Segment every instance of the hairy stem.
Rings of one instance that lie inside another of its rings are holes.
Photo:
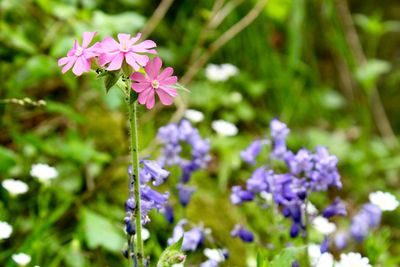
[[[136,205],[135,215],[136,235],[137,244],[136,245],[136,256],[138,264],[138,267],[144,267],[144,261],[143,242],[141,232],[142,232],[141,211],[140,181],[139,176],[139,167],[138,136],[137,113],[137,102],[136,100],[131,103],[130,99],[128,103],[129,115],[130,130],[131,144],[131,162],[133,169],[132,177],[131,181],[133,184],[133,192]]]

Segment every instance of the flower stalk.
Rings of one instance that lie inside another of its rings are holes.
[[[131,162],[133,170],[130,180],[130,185],[134,184],[133,185],[133,192],[130,192],[131,195],[133,193],[136,205],[135,214],[136,238],[136,255],[138,267],[144,267],[144,256],[142,235],[141,206],[140,186],[139,169],[139,159],[138,136],[137,113],[137,100],[131,101],[132,95],[128,93],[127,102],[129,113],[130,136],[131,138]],[[128,247],[128,253],[130,250]],[[132,188],[132,186],[129,187]]]

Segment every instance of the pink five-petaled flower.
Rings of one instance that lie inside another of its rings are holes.
[[[97,50],[100,43],[95,43],[93,46],[89,47],[88,46],[97,32],[84,32],[82,39],[82,46],[79,45],[77,40],[75,40],[74,45],[72,49],[68,51],[67,56],[59,59],[58,64],[59,66],[63,66],[62,73],[64,73],[69,70],[73,65],[72,71],[75,75],[80,76],[84,72],[88,72],[91,67],[91,58],[98,56]]]
[[[147,109],[153,108],[155,101],[155,94],[156,92],[161,101],[165,105],[171,105],[173,102],[173,97],[177,97],[177,92],[175,88],[170,87],[176,83],[177,83],[177,76],[172,76],[173,72],[173,68],[169,67],[165,68],[160,74],[160,70],[162,65],[162,60],[158,57],[148,62],[144,69],[147,75],[145,75],[139,72],[135,72],[131,75],[131,79],[136,82],[131,85],[132,89],[139,94],[138,98],[138,102],[143,105],[146,104]]]
[[[110,71],[120,69],[122,65],[124,58],[129,65],[135,70],[139,70],[140,66],[145,66],[149,59],[147,55],[139,54],[142,53],[156,54],[156,49],[151,49],[156,47],[156,43],[150,40],[146,40],[142,42],[135,44],[141,38],[141,33],[139,33],[134,37],[132,39],[130,34],[126,34],[120,33],[118,36],[119,43],[110,37],[105,38],[101,43],[101,47],[100,51],[101,53],[99,57],[99,64],[103,66],[108,63],[110,63],[106,69]]]

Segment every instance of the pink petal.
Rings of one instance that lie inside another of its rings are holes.
[[[62,57],[64,58],[60,58],[58,61],[58,66],[62,66],[68,63],[69,61],[69,57]]]
[[[107,70],[111,71],[112,70],[117,70],[121,68],[124,57],[124,53],[118,53],[112,60],[108,67],[107,66]]]
[[[172,85],[177,83],[177,76],[172,76],[168,77],[161,81],[161,84],[164,85]]]
[[[159,57],[157,57],[153,60],[148,62],[146,66],[145,65],[145,70],[149,77],[149,78],[154,79],[156,78],[159,72],[162,65],[162,62],[160,58]]]
[[[169,95],[173,97],[176,97],[178,94],[175,88],[171,88],[166,86],[161,86],[163,87],[159,87],[158,90],[162,90],[163,91]]]
[[[75,48],[71,48],[67,53],[67,55],[68,57],[73,56],[75,55],[76,49]]]
[[[150,87],[148,88],[141,93],[139,94],[138,101],[141,104],[145,104],[147,100],[149,94],[153,93],[154,95],[154,89]]]
[[[78,59],[74,56],[72,57],[67,58],[69,59],[69,62],[62,68],[62,72],[63,74],[69,70],[70,68],[71,70],[71,68],[76,61]]]
[[[141,66],[145,66],[149,61],[149,57],[146,55],[142,55],[131,52],[129,54],[133,56],[136,62]]]
[[[141,83],[150,82],[142,73],[138,72],[134,72],[130,77],[133,81],[136,81]]]
[[[155,101],[154,90],[152,90],[150,94],[149,92],[149,94],[146,101],[146,108],[148,109],[152,109],[154,107],[155,103]]]
[[[76,40],[75,39],[73,49],[77,50],[79,47],[78,41]]]
[[[87,48],[88,44],[89,45],[93,38],[96,34],[96,32],[85,32],[83,33],[82,44],[82,48]]]
[[[169,67],[166,68],[161,72],[157,78],[159,81],[163,81],[166,78],[172,75],[173,73],[173,68]]]
[[[133,46],[133,44],[137,42],[140,38],[141,37],[141,33],[139,31],[136,36],[130,39],[128,43],[129,47]]]
[[[103,53],[116,51],[119,50],[119,45],[114,39],[110,37],[106,37],[102,42],[101,40],[101,49]]]
[[[160,99],[162,103],[162,104],[167,105],[171,105],[173,102],[173,98],[168,94],[160,88],[161,89],[156,90],[156,92]]]
[[[90,61],[81,56],[82,57],[78,57],[72,70],[75,75],[79,76],[84,72],[86,72],[90,70]]]
[[[118,35],[118,39],[121,45],[123,43],[129,43],[127,42],[131,39],[131,35],[129,34],[119,33]]]
[[[125,58],[127,62],[133,69],[137,71],[138,69],[139,71],[140,67],[137,62],[133,53],[128,52],[128,53],[125,54]]]
[[[140,53],[148,52],[146,53],[150,52],[148,50],[156,47],[156,43],[154,41],[150,40],[146,40],[142,42],[131,47],[131,51],[136,52],[142,52]],[[155,50],[151,50],[154,52],[155,52]]]
[[[133,83],[132,82],[131,87],[135,92],[139,93],[152,86],[148,83]]]
[[[98,59],[99,64],[102,66],[103,66],[108,63],[112,61],[117,55],[120,52],[115,52],[111,53],[104,53],[100,54],[100,55]]]

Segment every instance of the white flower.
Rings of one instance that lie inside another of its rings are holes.
[[[31,257],[28,255],[24,253],[20,253],[12,255],[12,259],[20,266],[26,266],[31,261]]]
[[[192,109],[187,109],[184,114],[184,117],[188,119],[194,123],[200,122],[203,121],[204,117],[204,114],[202,112]]]
[[[347,254],[341,254],[340,257],[341,258],[339,264],[335,265],[335,267],[372,267],[369,263],[369,259],[361,256],[361,254],[352,252],[351,252]]]
[[[310,260],[310,263],[312,267],[332,267],[334,263],[334,260],[333,255],[327,252],[326,252],[322,254],[321,255],[320,246],[315,244],[310,244],[308,247],[308,252]]]
[[[54,179],[58,177],[58,173],[57,169],[46,164],[38,163],[40,164],[36,164],[32,165],[30,173],[31,176],[36,178],[42,183],[47,183]]]
[[[220,249],[213,249],[205,248],[203,252],[205,256],[211,260],[218,262],[218,263],[226,261],[222,250]]]
[[[11,235],[13,231],[13,229],[11,225],[6,222],[4,222],[0,221],[0,240],[4,239],[8,239]]]
[[[313,215],[313,216],[318,214],[318,210],[315,206],[314,204],[309,201],[308,203],[307,201],[307,208],[306,206],[307,214],[309,215]]]
[[[332,233],[336,230],[336,226],[335,224],[330,222],[325,218],[321,216],[317,216],[312,222],[314,228],[319,232],[324,235],[328,235]]]
[[[216,131],[219,135],[224,136],[233,136],[237,134],[238,132],[238,128],[233,124],[229,122],[222,120],[215,120],[217,121],[213,121],[211,126],[215,132]]]
[[[325,252],[319,257],[318,262],[315,266],[316,267],[332,267],[334,264],[334,260],[333,255],[328,252]]]
[[[142,228],[141,237],[142,235],[142,240],[144,241],[148,240],[150,236],[150,232],[145,228]],[[134,236],[134,237],[136,241],[137,236],[136,233]]]
[[[377,206],[383,211],[392,211],[396,209],[399,205],[399,201],[397,200],[395,196],[387,192],[378,191],[369,194],[369,199],[371,203]]]
[[[17,195],[26,193],[28,190],[28,185],[25,183],[19,180],[9,179],[5,179],[7,180],[2,181],[2,185],[10,194],[15,196]]]
[[[267,204],[272,204],[273,202],[273,196],[272,194],[265,191],[263,191],[260,193],[260,197],[264,199],[265,200]]]
[[[231,64],[227,63],[225,64],[218,65],[214,64],[209,64],[207,65],[205,71],[206,78],[212,81],[225,81],[229,79],[230,77],[235,76],[239,72],[237,67]]]

